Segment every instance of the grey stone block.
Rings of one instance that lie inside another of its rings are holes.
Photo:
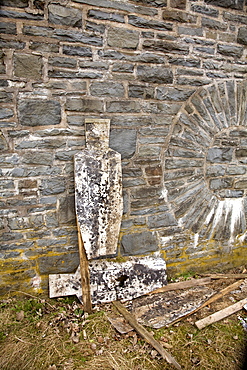
[[[173,215],[172,214],[168,212],[164,212],[163,214],[150,216],[148,218],[148,223],[147,221],[148,227],[150,227],[152,229],[160,228],[164,227],[177,226],[177,222]]]
[[[16,77],[26,78],[29,79],[40,80],[42,76],[42,70],[43,64],[42,59],[40,56],[29,54],[19,54],[15,53],[14,56],[14,73]]]
[[[112,21],[121,23],[125,23],[124,16],[121,14],[104,12],[99,10],[93,9],[92,9],[88,11],[88,17],[94,18],[95,19]]]
[[[213,165],[211,166],[207,166],[206,171],[206,175],[207,177],[211,177],[224,176],[226,171],[226,170],[225,166],[217,165]]]
[[[28,5],[29,1],[27,0],[1,0],[1,5],[4,6],[9,7],[7,6],[11,7],[24,8],[28,7]]]
[[[244,1],[245,0],[205,0],[205,3],[210,4],[212,5],[221,7],[234,9],[241,10],[243,9]]]
[[[20,100],[18,107],[19,114],[20,124],[24,126],[35,126],[52,125],[56,125],[60,123],[61,117],[61,108],[59,102],[53,100],[33,99],[27,99],[25,100]]]
[[[97,0],[75,0],[75,2],[91,5],[98,7],[102,7],[108,9],[113,9],[126,11],[132,13],[136,13],[153,16],[153,15],[157,15],[157,10],[151,8],[140,6],[133,5],[128,3],[119,2],[108,0],[101,0],[100,2]],[[158,1],[160,0],[154,0],[156,1],[154,2]],[[164,2],[166,0],[163,0],[163,4]]]
[[[12,18],[20,19],[35,20],[43,20],[44,18],[44,16],[40,14],[34,14],[26,12],[19,12],[11,10],[6,10],[0,9],[0,15],[1,17]]]
[[[6,119],[10,118],[14,116],[14,113],[12,109],[8,108],[0,108],[0,119]]]
[[[133,101],[110,101],[112,102],[107,102],[106,107],[107,112],[116,113],[136,113],[140,112],[141,108],[139,102]]]
[[[188,0],[170,0],[170,6],[173,8],[182,9],[186,9],[186,1]]]
[[[49,65],[54,66],[66,68],[75,68],[77,64],[77,63],[76,59],[69,58],[63,57],[50,57],[48,61]]]
[[[177,114],[180,108],[181,108],[181,104],[172,102],[170,103],[166,103],[160,102],[156,103],[148,102],[143,102],[142,107],[143,112],[156,114],[161,113],[169,115],[173,115]]]
[[[161,154],[161,146],[155,145],[140,145],[138,154],[139,154],[140,157],[148,158],[147,157],[159,158]],[[158,182],[159,184],[159,181]]]
[[[218,17],[219,15],[219,11],[213,8],[205,6],[198,5],[196,4],[192,4],[191,6],[191,10],[198,13],[208,15],[206,16],[214,17]]]
[[[25,42],[12,41],[4,40],[2,40],[4,39],[0,40],[0,48],[8,49],[12,49],[19,50],[24,49],[24,48],[26,44]],[[5,80],[4,83],[5,81],[7,85],[7,83]]]
[[[79,115],[78,116],[76,115],[69,115],[71,116],[67,116],[67,121],[69,125],[78,126],[82,128],[83,130],[84,126],[84,117],[83,117]]]
[[[55,155],[55,160],[66,161],[72,161],[75,154],[78,153],[78,150],[70,150],[66,149],[65,151],[57,151]],[[71,147],[70,144],[69,147]]]
[[[219,191],[217,194],[222,198],[242,198],[244,194],[244,191],[242,190],[231,190],[226,189]]]
[[[124,188],[134,187],[135,186],[146,185],[146,181],[142,178],[136,178],[134,179],[123,179],[122,183]]]
[[[0,33],[3,33],[16,35],[16,24],[12,23],[8,22],[10,23],[4,22],[0,22]]]
[[[23,157],[22,158],[22,162],[28,164],[35,164],[52,165],[53,163],[53,153],[36,151],[31,153],[30,152],[24,153]]]
[[[238,43],[245,45],[247,45],[247,27],[240,27],[238,31],[237,40]]]
[[[11,93],[6,92],[2,91],[0,91],[0,102],[3,103],[12,103],[13,99],[13,94]]]
[[[169,58],[169,64],[175,65],[186,66],[184,67],[200,68],[200,60],[196,59],[192,59],[180,58],[174,57],[176,58]]]
[[[223,14],[223,19],[227,21],[238,23],[246,24],[247,26],[247,16],[240,14],[235,14],[228,12],[224,11]]]
[[[243,54],[244,49],[245,48],[232,45],[219,44],[218,43],[217,50],[220,54],[237,58],[241,58],[241,57]],[[247,38],[246,40],[246,45],[247,43]],[[247,37],[247,33],[246,31],[246,35]]]
[[[247,188],[247,180],[246,178],[241,180],[235,181],[234,188],[237,189],[241,189],[246,190]]]
[[[57,28],[58,29],[54,29],[51,27],[44,27],[30,26],[28,25],[23,27],[23,34],[31,36],[35,36],[50,37],[55,39],[58,40],[70,42],[74,42],[81,43],[98,46],[102,46],[103,40],[102,42],[102,37],[94,36],[96,35],[91,35],[85,32],[78,32],[70,30],[66,30]]]
[[[180,85],[200,86],[207,85],[211,82],[211,80],[207,78],[192,78],[184,77],[180,77],[177,79],[177,83]]]
[[[143,45],[143,49],[145,50],[160,51],[164,53],[183,53],[183,55],[185,55],[189,53],[189,46],[180,44],[181,43],[176,42],[172,42],[160,40],[156,41],[150,40],[144,40]]]
[[[158,250],[158,241],[156,235],[156,233],[152,232],[144,231],[144,232],[125,235],[122,237],[121,244],[121,253],[124,255],[133,255],[144,254],[149,252],[153,252]]]
[[[140,3],[144,5],[146,5],[158,7],[166,7],[167,5],[167,0],[135,0],[135,2]]]
[[[201,28],[196,28],[180,26],[179,25],[178,30],[179,34],[184,35],[197,36],[202,37],[203,35],[203,29]]]
[[[65,191],[65,179],[60,177],[53,177],[55,178],[44,179],[41,181],[41,185],[40,188],[42,196],[45,196],[55,194],[59,194]]]
[[[247,167],[245,166],[237,165],[233,165],[231,166],[227,166],[226,169],[226,174],[229,175],[235,175],[233,176],[245,174],[247,171]]]
[[[129,92],[128,90],[129,97],[135,98],[152,99],[153,99],[155,94],[155,90],[153,87],[144,85],[133,85],[129,84]]]
[[[180,101],[184,101],[188,99],[195,91],[195,89],[188,89],[169,87],[159,87],[156,89],[157,99],[162,100]]]
[[[166,159],[165,162],[165,168],[168,169],[174,169],[196,167],[201,167],[203,166],[203,162],[202,160],[176,159]]]
[[[70,111],[89,112],[98,112],[100,113],[104,111],[104,106],[103,101],[94,99],[78,98],[67,98],[66,107],[66,109]]]
[[[164,10],[162,14],[162,16],[164,20],[175,21],[183,23],[196,23],[197,17],[183,11],[175,10]]]
[[[110,132],[110,145],[109,143],[111,149],[115,150],[121,154],[122,159],[130,158],[135,154],[136,148],[136,143],[137,135],[136,130],[124,129],[112,129]]]
[[[58,217],[56,213],[57,212],[50,212],[46,214],[45,215],[45,223],[47,228],[51,229],[55,228],[59,226]]]
[[[70,72],[64,71],[49,71],[48,74],[49,77],[54,78],[73,79],[99,79],[103,77],[103,75],[99,73],[91,72],[80,72],[74,71]]]
[[[149,28],[153,29],[162,30],[164,31],[167,30],[171,31],[173,29],[173,25],[169,23],[166,23],[154,20],[149,20],[133,15],[129,15],[128,18],[128,23],[132,25],[139,28]]]
[[[173,82],[173,74],[171,69],[161,67],[157,67],[143,66],[141,65],[137,67],[137,76],[140,81],[152,83],[163,84],[169,84]]]
[[[67,55],[78,56],[86,57],[90,57],[92,56],[92,52],[91,48],[87,47],[74,46],[68,45],[64,45],[63,48],[63,53]]]
[[[8,241],[12,241],[19,240],[23,239],[23,234],[18,232],[6,232],[1,235],[1,239],[3,242]]]
[[[110,28],[108,31],[108,37],[107,42],[109,46],[119,48],[136,49],[138,45],[139,41],[139,33],[134,31],[128,30],[121,28]]]
[[[233,155],[233,148],[221,148],[213,147],[208,149],[207,160],[208,161],[212,163],[229,163],[232,161]]]
[[[228,25],[227,23],[223,23],[212,19],[203,17],[202,20],[202,27],[206,27],[217,30],[226,31],[228,27]]]
[[[136,61],[142,63],[147,63],[162,64],[166,63],[166,58],[165,58],[162,56],[161,55],[148,52],[143,52],[138,56],[136,57]]]
[[[34,41],[34,42],[31,41],[29,45],[29,47],[31,50],[43,52],[47,52],[58,53],[59,51],[59,45],[57,44],[47,43],[43,43]]]
[[[71,221],[75,222],[75,201],[74,196],[70,196],[72,195],[69,196],[60,198],[59,201],[59,214],[58,212],[59,218],[59,222],[62,224],[66,224],[71,222]]]
[[[81,27],[82,25],[82,11],[78,9],[74,8],[69,8],[69,7],[52,4],[48,5],[48,18],[49,22],[56,24],[60,24],[68,26],[77,27]]]
[[[92,82],[90,86],[90,91],[92,96],[97,96],[102,97],[106,96],[113,97],[124,97],[124,89],[123,84],[114,82]]]
[[[37,261],[39,268],[40,273],[43,274],[49,274],[71,272],[76,271],[74,270],[78,267],[79,261],[79,256],[77,252],[69,252],[71,253],[55,256],[43,256],[38,258]]]
[[[210,180],[210,182],[209,186],[211,190],[219,190],[224,189],[231,188],[233,183],[233,179],[229,178],[217,178],[219,179],[214,179]]]
[[[102,34],[104,33],[106,28],[103,24],[99,24],[92,22],[87,21],[86,24],[86,31],[88,31]]]
[[[133,73],[134,69],[134,65],[133,64],[121,63],[117,63],[113,64],[112,70],[113,72],[128,73]]]

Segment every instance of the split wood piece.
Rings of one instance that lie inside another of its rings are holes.
[[[172,324],[174,324],[183,319],[195,313],[204,307],[212,303],[221,298],[225,295],[237,288],[242,282],[243,281],[238,281],[234,283],[223,289],[219,292],[215,294],[207,300],[204,302],[198,307],[184,316],[180,317],[171,323]]]
[[[129,333],[129,332],[135,330],[129,324],[125,322],[124,318],[118,317],[107,316],[107,318],[112,325],[120,334],[124,334]]]
[[[241,273],[243,274],[202,274],[202,276],[207,276],[214,280],[219,279],[243,279],[247,278],[247,274]]]
[[[89,266],[87,256],[85,251],[81,234],[79,225],[77,219],[78,240],[79,251],[80,265],[81,280],[82,294],[83,303],[85,312],[86,312],[90,314],[92,311],[91,295],[90,290],[90,277]]]
[[[117,309],[124,317],[127,322],[135,329],[138,334],[156,349],[160,354],[168,363],[173,364],[176,369],[181,369],[181,367],[178,363],[153,337],[143,326],[138,323],[134,316],[129,313],[126,309],[119,301],[114,301],[116,302],[112,302]]]
[[[203,319],[196,321],[195,324],[199,330],[209,325],[229,316],[238,311],[242,309],[243,307],[247,302],[247,298],[244,299],[236,303],[209,316]]]
[[[171,283],[163,287],[157,289],[147,294],[153,294],[162,293],[167,291],[180,290],[197,286],[205,285],[211,283],[211,278],[209,277],[205,277],[207,278],[197,279],[191,279],[191,280],[174,283]]]

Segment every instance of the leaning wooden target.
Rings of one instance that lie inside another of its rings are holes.
[[[113,150],[109,148],[109,140],[110,120],[104,119],[92,120],[94,119],[85,119],[86,141],[86,148],[81,152],[75,155],[75,194],[76,212],[79,226],[88,259],[98,258],[96,257],[115,255],[117,252],[117,245],[121,222],[123,205],[122,194],[121,155]]]

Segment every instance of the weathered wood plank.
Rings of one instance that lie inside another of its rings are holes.
[[[195,324],[199,330],[209,325],[229,316],[238,311],[242,309],[245,304],[247,304],[247,298],[244,299],[236,303],[213,314],[203,319],[196,321]]]
[[[180,290],[189,288],[197,286],[205,285],[210,283],[211,282],[211,278],[209,277],[205,278],[199,279],[191,279],[191,280],[174,283],[171,283],[163,287],[157,289],[147,294],[154,294],[161,293],[174,290]]]
[[[247,274],[243,273],[239,274],[202,274],[202,276],[206,276],[209,277],[214,280],[215,278],[215,280],[220,279],[243,279],[247,278]]]
[[[101,259],[89,261],[90,283],[91,299],[93,304],[113,301],[118,299],[125,300],[136,298],[165,285],[167,283],[166,268],[166,263],[158,253],[152,256],[140,257],[130,257],[125,261],[119,262]],[[49,282],[50,298],[70,295],[75,295],[82,301],[81,276],[79,267],[74,274],[55,274],[49,275]]]
[[[221,298],[225,295],[237,288],[242,282],[243,281],[238,281],[234,283],[221,290],[221,291],[215,294],[211,297],[205,301],[198,307],[186,315],[182,317],[181,317],[173,322],[171,323],[174,324],[183,319],[197,312],[204,307],[205,307],[212,303]]]
[[[76,212],[84,245],[88,258],[91,259],[103,256],[109,256],[116,255],[123,208],[122,189],[121,155],[108,147],[109,143],[109,136],[110,120],[102,119],[85,119],[86,133],[86,148],[74,156],[75,170],[75,194]]]

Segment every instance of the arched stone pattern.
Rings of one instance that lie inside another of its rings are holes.
[[[169,136],[169,140],[164,159],[164,184],[167,200],[180,226],[185,230],[191,230],[196,236],[197,241],[202,240],[228,240],[232,243],[239,241],[244,241],[246,229],[247,199],[247,80],[241,81],[230,80],[215,83],[206,87],[201,88],[193,94],[181,109],[176,118]]]

